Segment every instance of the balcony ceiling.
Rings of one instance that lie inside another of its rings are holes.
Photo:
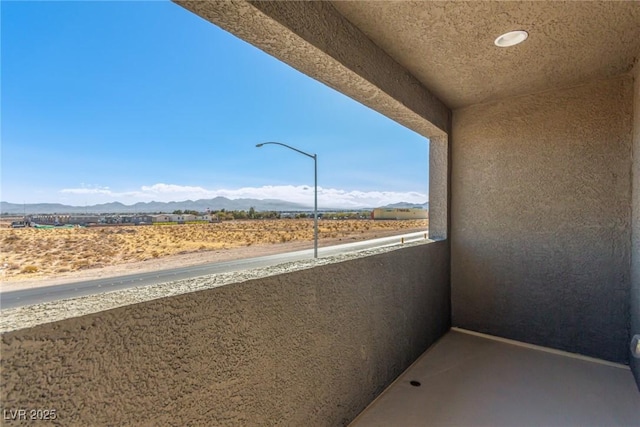
[[[595,79],[605,78],[629,71],[640,54],[640,1],[566,2],[497,2],[493,1],[473,2],[405,2],[333,1],[333,5],[340,13],[414,76],[452,109],[497,99],[565,87]],[[498,48],[493,43],[496,37],[506,32],[521,29],[528,31],[530,36],[524,43],[510,48]]]

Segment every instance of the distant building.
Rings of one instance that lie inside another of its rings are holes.
[[[34,215],[30,217],[30,221],[36,224],[53,225],[58,225],[67,224],[71,216],[67,215],[45,214],[40,215]]]
[[[68,217],[67,224],[79,225],[96,224],[100,222],[101,218],[97,215],[72,215]]]
[[[149,224],[153,222],[153,219],[151,215],[148,215],[142,214],[140,215],[136,215],[122,216],[121,219],[123,224],[132,224],[136,225],[143,224]]]
[[[151,215],[152,223],[157,223],[172,222],[172,215],[165,214],[161,214],[159,215]]]
[[[152,216],[150,215],[136,215],[138,216],[134,217],[134,223],[138,225],[139,224],[151,224],[152,222]]]
[[[428,219],[428,211],[420,208],[377,208],[372,211],[371,216],[372,219],[387,220],[398,220],[421,219]]]

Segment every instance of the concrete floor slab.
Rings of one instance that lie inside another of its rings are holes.
[[[422,356],[354,420],[351,427],[390,426],[635,426],[640,426],[640,396],[629,367],[565,354],[476,335],[459,330],[452,330]]]

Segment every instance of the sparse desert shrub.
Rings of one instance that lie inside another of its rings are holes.
[[[33,265],[28,265],[24,267],[23,267],[21,271],[21,273],[31,274],[34,273],[38,272],[38,267]]]
[[[20,237],[14,234],[7,236],[3,239],[3,243],[8,244],[8,243],[12,243],[17,241],[20,240]]]
[[[88,260],[84,259],[85,260],[80,260],[76,261],[72,264],[72,268],[76,270],[87,268],[90,266],[90,262]]]

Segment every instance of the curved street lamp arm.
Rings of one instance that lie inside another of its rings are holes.
[[[277,142],[265,142],[263,143],[257,144],[256,147],[261,147],[268,144],[280,145],[295,151],[299,153],[314,159],[316,159],[316,154],[310,154],[295,148],[283,143]]]

